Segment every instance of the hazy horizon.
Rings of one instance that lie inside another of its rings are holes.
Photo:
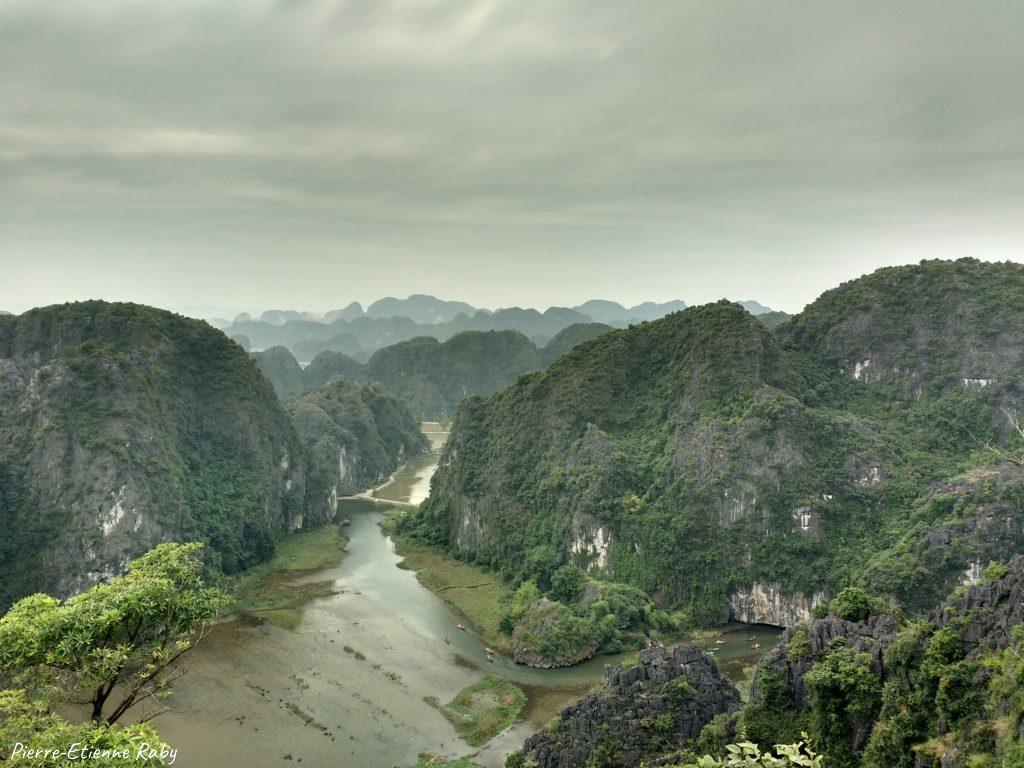
[[[827,289],[879,267],[936,258],[1023,259],[1024,249],[1024,4],[1011,2],[802,3],[592,2],[273,0],[237,5],[202,0],[161,6],[113,0],[58,5],[12,0],[0,6],[0,304],[9,311],[79,299],[129,300],[169,308],[326,310],[419,292],[491,308],[571,306],[596,297],[633,305],[644,301],[748,299],[793,313]]]

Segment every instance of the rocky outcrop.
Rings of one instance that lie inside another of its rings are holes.
[[[779,583],[766,583],[756,582],[747,589],[737,590],[729,599],[730,619],[749,624],[764,624],[782,627],[790,627],[810,620],[813,607],[828,602],[828,593],[823,590],[816,591],[809,597],[801,592],[785,594]]]
[[[640,651],[639,664],[628,667],[606,666],[604,682],[600,689],[564,710],[548,728],[533,735],[524,744],[522,755],[539,768],[576,768],[595,760],[601,764],[632,768],[653,751],[683,744],[696,738],[705,724],[719,714],[736,710],[740,704],[739,693],[733,685],[721,676],[714,661],[695,646],[681,645],[671,648],[657,646]]]
[[[891,561],[881,560],[865,572],[866,583],[877,593],[899,594],[905,604],[914,609],[929,610],[959,585],[976,583],[988,562],[1006,562],[1016,553],[1024,550],[1024,469],[1008,463],[1001,467],[974,470],[968,474],[936,485],[920,502],[918,514],[923,522],[935,518],[934,524],[915,526],[923,532],[899,542]]]
[[[544,597],[532,604],[516,626],[513,635],[513,660],[518,663],[539,668],[554,668],[574,665],[592,657],[599,648],[599,639],[595,636],[592,625],[576,616],[565,606]]]
[[[938,626],[951,626],[956,629],[962,640],[968,660],[973,659],[985,652],[1006,647],[1009,641],[1012,629],[1024,621],[1024,557],[1018,555],[1012,559],[1005,576],[960,589],[942,605],[931,613],[929,620]]]
[[[884,676],[883,653],[895,637],[899,626],[897,618],[889,613],[870,617],[862,622],[851,622],[834,615],[812,621],[805,625],[788,628],[783,634],[777,647],[765,655],[757,665],[750,696],[755,703],[761,701],[761,684],[766,676],[770,676],[786,685],[798,710],[810,706],[810,693],[803,679],[837,642],[857,651],[871,654],[871,670],[880,678]]]

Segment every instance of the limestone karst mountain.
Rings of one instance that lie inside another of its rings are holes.
[[[1003,559],[1024,543],[1019,503],[1020,471],[978,469],[987,455],[975,440],[1002,440],[1011,436],[1001,410],[1020,408],[1024,343],[1024,266],[961,260],[882,270],[829,292],[774,334],[739,306],[727,302],[691,308],[651,323],[605,334],[574,348],[542,374],[534,374],[489,397],[463,400],[429,500],[408,524],[411,532],[522,579],[530,558],[567,562],[635,584],[668,603],[685,605],[694,619],[708,623],[734,617],[783,625],[806,617],[832,590],[860,582],[923,608],[953,587],[984,558]]]
[[[308,485],[325,486],[306,452],[307,431],[300,437],[270,385],[240,346],[206,323],[139,305],[86,302],[35,309],[18,316],[0,318],[0,531],[0,605],[36,590],[66,595],[121,571],[128,561],[162,541],[206,541],[210,546],[212,568],[228,574],[267,558],[279,538],[313,521],[304,512]],[[393,398],[383,398],[384,406],[371,410],[357,397],[350,398],[332,409],[338,443],[346,446],[355,481],[393,470],[400,458],[426,446],[409,412]],[[375,417],[387,418],[389,426],[375,424]],[[371,391],[371,403],[383,397]],[[373,430],[390,436],[381,441]]]

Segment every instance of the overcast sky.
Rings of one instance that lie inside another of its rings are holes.
[[[127,299],[169,307],[330,309],[358,300],[423,292],[491,307],[569,305],[597,296],[629,303],[680,298],[694,304],[726,296],[795,311],[828,287],[881,265],[960,256],[1024,261],[1024,2],[749,2],[490,0],[326,0],[143,2],[0,2],[0,308],[12,309],[81,298]]]

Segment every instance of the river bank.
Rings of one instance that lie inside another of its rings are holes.
[[[418,753],[431,752],[453,759],[468,756],[487,768],[502,768],[506,756],[562,709],[602,681],[605,665],[629,661],[631,653],[598,657],[573,667],[545,671],[516,664],[499,647],[498,610],[509,590],[499,577],[437,551],[396,543],[387,531],[386,518],[401,514],[396,505],[427,494],[432,467],[418,466],[403,475],[404,467],[371,499],[345,499],[339,503],[338,518],[351,524],[302,533],[283,541],[272,561],[246,574],[235,586],[240,611],[236,617],[219,623],[188,657],[189,673],[166,703],[170,709],[155,723],[164,738],[179,748],[178,768],[320,765],[375,766],[416,765]],[[514,682],[527,698],[517,721],[479,748],[466,743],[437,702],[455,702],[461,691],[472,690],[488,674]],[[485,647],[499,648],[493,662],[488,662]]]

